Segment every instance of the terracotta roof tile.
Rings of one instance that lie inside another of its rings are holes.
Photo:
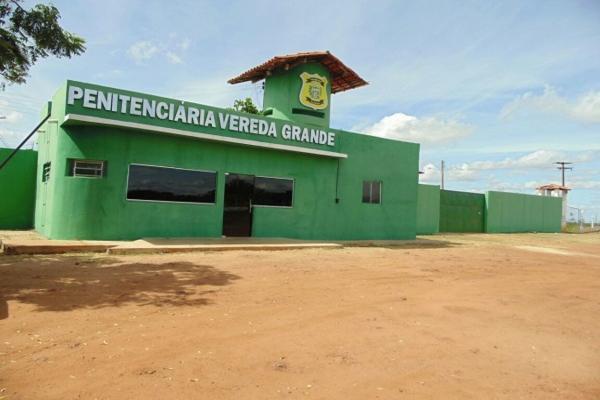
[[[570,188],[557,184],[547,184],[536,188],[538,190],[571,190]]]
[[[331,93],[337,93],[369,84],[355,72],[328,51],[316,51],[314,52],[304,52],[293,54],[274,57],[264,63],[252,68],[236,77],[229,80],[228,83],[233,84],[249,81],[256,82],[263,79],[273,71],[279,68],[292,68],[299,64],[307,62],[321,62],[329,71],[332,78]]]

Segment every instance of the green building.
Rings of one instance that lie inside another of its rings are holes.
[[[418,163],[419,145],[330,128],[331,95],[368,84],[329,52],[312,52],[273,58],[233,79],[229,83],[264,80],[264,109],[259,116],[178,100],[69,80],[55,94],[48,109],[51,116],[39,132],[34,225],[37,231],[52,239],[134,239],[144,237],[200,237],[245,236],[340,240],[365,239],[414,239],[416,232]]]

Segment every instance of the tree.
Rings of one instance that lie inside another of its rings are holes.
[[[21,84],[25,82],[30,68],[38,59],[47,57],[51,55],[58,57],[70,57],[81,54],[85,51],[85,40],[62,29],[59,24],[60,14],[57,8],[51,5],[37,4],[30,10],[24,9],[20,4],[24,0],[0,0],[0,74],[5,82],[0,83],[1,89],[5,87],[6,82]]]
[[[251,98],[248,97],[244,99],[245,100],[239,99],[235,100],[233,108],[235,111],[248,113],[253,114],[259,114],[259,110],[258,108],[253,102]]]

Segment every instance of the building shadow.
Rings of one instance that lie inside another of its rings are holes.
[[[83,308],[96,309],[134,304],[140,306],[201,306],[210,304],[209,294],[217,288],[230,284],[241,277],[206,265],[201,265],[188,262],[146,263],[128,263],[114,258],[102,257],[91,258],[67,256],[39,257],[5,257],[0,258],[0,319],[8,317],[7,301],[17,301],[21,303],[34,305],[37,311],[66,311]]]
[[[8,304],[6,300],[3,295],[0,294],[0,320],[2,320],[8,318]]]
[[[391,248],[398,247],[402,247],[410,249],[429,249],[450,248],[459,247],[464,245],[461,243],[452,241],[444,239],[436,239],[420,237],[413,242],[404,245],[398,246],[390,246]]]
[[[404,249],[408,250],[413,249],[431,249],[450,248],[463,246],[464,244],[443,239],[435,239],[420,237],[415,240],[371,240],[355,241],[341,242],[346,247],[373,247],[391,249],[396,249],[400,250]]]

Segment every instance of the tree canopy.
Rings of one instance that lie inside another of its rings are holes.
[[[7,82],[21,84],[25,82],[30,68],[38,59],[47,57],[51,55],[58,57],[70,57],[81,54],[85,51],[85,40],[73,34],[62,29],[59,24],[60,14],[57,8],[51,5],[39,4],[28,10],[21,6],[22,0],[0,0],[0,74],[4,81],[0,85],[3,89]]]
[[[253,102],[251,98],[248,97],[244,99],[238,99],[234,101],[234,105],[233,108],[235,111],[248,113],[253,114],[259,114],[259,110],[258,108]]]

